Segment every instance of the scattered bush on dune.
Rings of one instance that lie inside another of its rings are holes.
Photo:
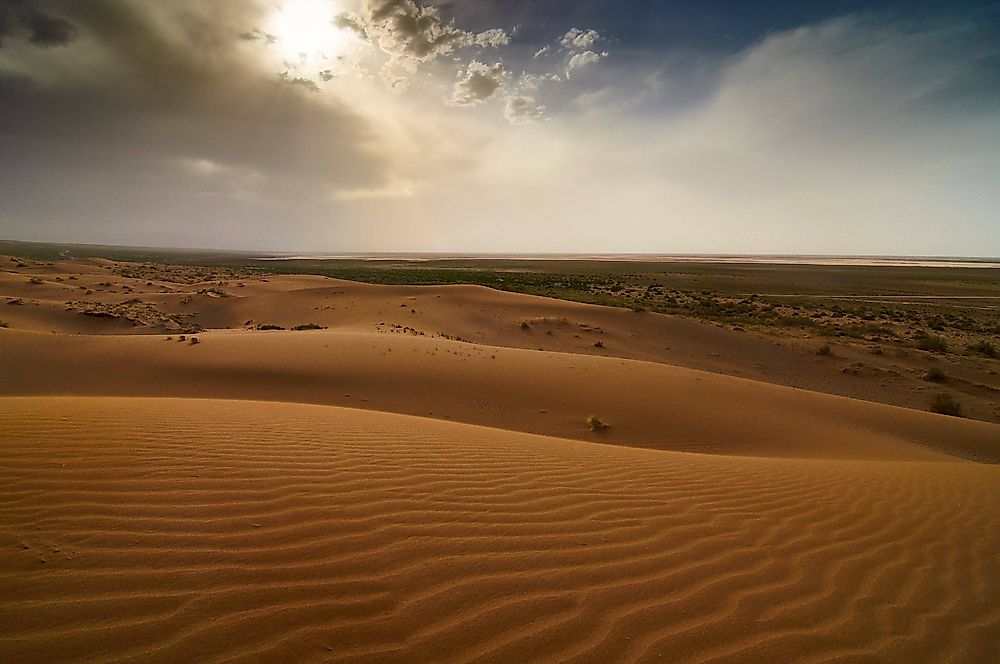
[[[925,334],[918,339],[916,346],[918,349],[931,352],[942,353],[946,352],[948,348],[946,340],[941,336]]]
[[[267,331],[268,330],[286,330],[283,326],[272,324],[261,324],[256,327],[257,330]]]
[[[1000,353],[994,345],[990,342],[985,340],[982,340],[969,346],[970,350],[988,357],[995,358],[1000,357]]]
[[[931,367],[926,373],[923,378],[928,381],[933,382],[947,382],[947,375],[940,367]]]
[[[586,421],[591,431],[597,432],[602,431],[608,429],[610,425],[602,421],[594,415],[590,415]]]
[[[930,410],[935,413],[958,417],[962,417],[961,406],[950,394],[941,392],[933,395],[930,401]]]
[[[831,346],[829,344],[825,344],[820,348],[816,351],[818,355],[823,356],[832,356],[833,354]]]
[[[312,323],[303,324],[297,325],[291,328],[292,330],[296,331],[313,330],[317,330],[326,329],[326,327],[318,324]]]

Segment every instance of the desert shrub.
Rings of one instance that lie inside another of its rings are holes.
[[[326,329],[325,326],[313,323],[309,323],[305,324],[302,324],[292,327],[292,330],[298,331],[311,330],[317,330]]]
[[[816,321],[806,316],[796,315],[786,316],[779,316],[776,322],[778,325],[786,327],[812,327],[816,326]]]
[[[821,356],[832,356],[833,352],[831,346],[828,344],[826,344],[817,350],[817,354]]]
[[[974,352],[993,358],[997,358],[1000,354],[995,346],[990,341],[983,340],[969,346],[969,349]]]
[[[924,380],[932,382],[947,382],[947,375],[940,367],[932,367],[924,374]]]
[[[32,277],[28,279],[28,283],[31,284],[35,285],[39,285],[44,283],[43,280],[37,277]]]
[[[520,324],[520,328],[523,330],[527,330],[530,329],[530,324],[526,321],[522,321]]]
[[[933,395],[930,401],[930,408],[931,412],[952,416],[961,417],[961,405],[953,398],[951,394],[942,392]]]
[[[8,328],[9,326],[9,324],[5,321],[0,321],[0,328]]]
[[[189,341],[189,345],[194,345],[200,343],[200,340],[196,337],[191,337]]]
[[[282,330],[286,329],[282,326],[273,324],[262,324],[257,326],[257,330]]]
[[[178,338],[178,342],[183,342],[186,340],[186,336],[184,335],[180,335]]]
[[[932,352],[942,353],[946,352],[948,348],[946,340],[942,337],[934,335],[922,335],[917,341],[916,347],[919,349]]]
[[[586,420],[587,424],[591,431],[597,432],[602,431],[607,429],[610,425],[602,421],[594,415],[590,415]]]
[[[604,348],[604,344],[603,341],[598,341],[593,344],[595,348]]]

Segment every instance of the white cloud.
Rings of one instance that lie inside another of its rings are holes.
[[[608,56],[608,52],[603,52],[599,54],[593,51],[588,50],[574,55],[568,61],[565,72],[566,78],[570,78],[573,72],[586,66],[592,64],[599,62],[603,58]]]
[[[482,103],[491,97],[503,84],[506,73],[501,63],[489,65],[473,60],[468,65],[463,76],[455,83],[449,103],[453,105],[472,105]]]
[[[589,50],[600,37],[599,33],[592,29],[584,31],[577,28],[571,28],[560,40],[560,44],[565,48],[573,50]]]
[[[544,117],[545,107],[537,102],[534,98],[524,95],[513,95],[506,99],[504,110],[504,117],[513,124],[528,124],[538,120]]]
[[[338,26],[351,30],[376,47],[389,58],[383,70],[382,78],[390,88],[405,85],[401,79],[416,71],[419,64],[450,55],[460,48],[473,46],[484,47],[500,47],[509,44],[510,36],[501,28],[493,28],[478,33],[461,29],[452,21],[445,22],[436,6],[423,6],[414,0],[365,0],[359,14],[344,13],[335,18]]]
[[[408,198],[413,196],[416,188],[412,182],[406,180],[392,179],[383,187],[346,189],[336,190],[331,194],[331,198],[339,202],[348,202],[371,201],[390,199]]]

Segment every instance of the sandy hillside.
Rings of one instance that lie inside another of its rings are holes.
[[[357,407],[452,420],[511,430],[680,451],[758,456],[948,461],[963,458],[992,461],[999,457],[1000,425],[904,409],[656,363],[570,354],[490,347],[427,337],[327,330],[266,332],[222,331],[199,334],[196,346],[174,336],[123,335],[71,336],[0,330],[0,362],[10,370],[0,375],[0,395],[65,395],[166,396],[303,402]],[[585,420],[593,414],[611,426],[605,432],[591,433]]]
[[[257,662],[620,661],[986,662],[1000,647],[1000,465],[1000,430],[1000,424],[899,407],[926,403],[918,356],[887,357],[884,369],[856,372],[844,351],[820,358],[814,348],[689,320],[466,287],[384,287],[306,276],[272,277],[203,268],[144,266],[99,260],[47,262],[10,260],[0,277],[0,589],[0,662]],[[969,368],[962,401],[983,420],[997,408],[987,362]],[[610,427],[593,432],[586,421],[593,414]]]
[[[653,451],[548,438],[410,417],[319,406],[206,400],[77,398],[0,399],[0,552],[0,652],[11,662],[464,661],[805,661],[986,662],[1000,646],[999,468],[973,463],[895,462],[759,459]]]
[[[386,335],[458,338],[475,344],[657,362],[926,411],[930,394],[946,390],[957,394],[968,417],[1000,424],[1000,360],[950,355],[946,358],[914,349],[893,349],[879,355],[826,338],[796,339],[733,329],[686,318],[542,298],[472,286],[379,286],[306,275],[263,276],[232,270],[123,263],[99,259],[45,262],[0,256],[0,320],[11,329],[61,334],[107,335],[166,334],[202,329],[252,330],[257,325],[275,325],[287,328],[312,323],[343,332],[376,332]],[[928,382],[924,376],[934,367],[943,367],[950,378],[945,386]],[[816,351],[829,341],[833,354],[820,357]]]

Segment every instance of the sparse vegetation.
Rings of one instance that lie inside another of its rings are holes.
[[[598,341],[593,344],[595,348],[603,348],[605,347],[603,341]]]
[[[962,413],[961,405],[953,398],[951,394],[942,392],[933,395],[930,401],[930,411],[932,412],[950,416],[961,417]]]
[[[970,350],[988,357],[995,358],[1000,357],[1000,353],[992,343],[986,340],[982,340],[969,346]]]
[[[0,328],[8,328],[9,326],[9,324],[5,321],[0,321]]]
[[[126,321],[136,327],[166,328],[167,330],[193,332],[199,331],[200,327],[188,320],[189,314],[172,313],[164,313],[151,304],[146,304],[137,298],[133,298],[117,304],[101,302],[75,300],[66,302],[66,308],[70,311],[77,311],[83,315],[96,318],[116,319]]]
[[[256,326],[257,330],[265,331],[272,330],[285,330],[286,328],[282,326],[274,324],[263,324]]]
[[[295,331],[315,330],[319,330],[326,329],[326,327],[318,324],[312,323],[307,323],[294,326],[291,329]]]
[[[28,279],[28,283],[31,284],[36,285],[40,285],[44,283],[45,282],[41,279],[37,277],[32,277]]]
[[[608,429],[610,425],[602,421],[598,417],[591,415],[586,420],[587,424],[591,431],[598,432]]]
[[[522,321],[520,324],[520,328],[523,330],[529,330],[530,328],[530,324],[526,321]]]
[[[816,351],[818,355],[823,356],[832,356],[833,352],[831,347],[829,344],[825,344]]]
[[[191,345],[195,345],[201,342],[200,341],[197,337],[191,337],[189,341],[190,346]]]
[[[928,381],[941,383],[942,382],[946,382],[948,378],[946,373],[940,367],[931,367],[925,374],[923,378]]]
[[[938,353],[943,353],[947,352],[948,348],[947,342],[943,337],[935,335],[925,334],[917,339],[916,347],[921,350]]]

